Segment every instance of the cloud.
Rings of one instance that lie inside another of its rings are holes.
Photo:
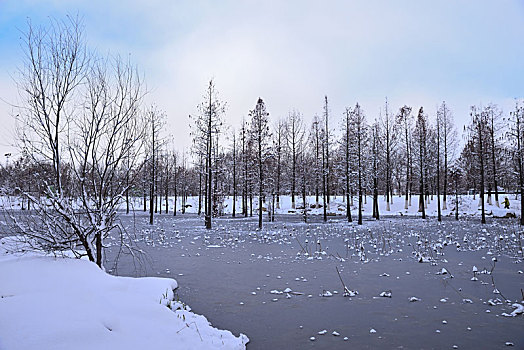
[[[492,101],[506,107],[513,97],[522,97],[521,78],[524,74],[522,38],[524,34],[524,4],[519,1],[417,1],[269,1],[164,1],[92,2],[59,0],[42,2],[8,2],[8,13],[0,17],[0,26],[17,24],[23,29],[26,15],[44,23],[48,15],[61,16],[67,13],[77,13],[84,18],[89,44],[102,52],[130,54],[132,59],[145,73],[150,91],[148,101],[155,102],[168,113],[169,124],[168,131],[174,135],[180,147],[190,146],[188,116],[194,113],[209,80],[214,78],[222,99],[228,102],[226,121],[237,128],[241,119],[253,108],[258,97],[263,97],[273,120],[286,116],[289,110],[295,108],[301,111],[307,122],[316,114],[321,114],[324,94],[329,96],[334,126],[346,107],[359,101],[370,120],[377,116],[387,95],[392,111],[407,103],[417,109],[422,104],[430,115],[434,114],[437,105],[444,99],[453,110],[458,126],[468,122],[470,105]],[[8,58],[0,59],[9,66],[21,56],[19,49],[6,51]],[[14,47],[15,39],[13,33],[0,47]]]

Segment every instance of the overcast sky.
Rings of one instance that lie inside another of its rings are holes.
[[[54,1],[0,1],[0,159],[5,152],[17,153],[10,148],[14,126],[12,108],[6,103],[15,101],[17,94],[11,78],[23,56],[21,35],[27,28],[28,17],[34,24],[47,23],[49,17],[63,18],[66,14],[79,15],[83,20],[89,46],[103,53],[129,55],[144,74],[150,91],[147,99],[166,111],[168,118],[166,133],[174,136],[179,149],[190,146],[188,114],[194,114],[209,80],[213,77],[221,98],[228,106],[225,118],[228,124],[238,128],[240,120],[253,108],[259,96],[264,99],[273,121],[285,116],[293,109],[300,110],[308,124],[315,114],[321,115],[324,95],[328,96],[335,129],[345,108],[360,102],[369,121],[377,117],[387,96],[392,111],[407,103],[416,110],[422,105],[432,119],[438,104],[445,100],[452,110],[459,128],[469,120],[469,107],[474,104],[498,103],[506,114],[512,108],[514,99],[523,97],[524,67],[524,1],[456,1],[371,1],[160,1],[94,1],[58,0]]]

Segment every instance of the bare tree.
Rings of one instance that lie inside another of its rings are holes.
[[[151,225],[154,223],[155,201],[158,195],[157,176],[157,172],[159,153],[164,141],[160,136],[160,133],[164,126],[166,117],[165,112],[159,110],[155,105],[151,105],[146,112],[146,120],[147,126],[146,126],[148,142],[148,156],[150,173],[149,174],[149,222]]]
[[[342,142],[344,149],[344,170],[346,190],[346,216],[348,222],[352,222],[351,207],[351,199],[350,201],[351,191],[350,187],[351,185],[351,181],[350,177],[351,173],[351,164],[353,163],[354,153],[351,148],[353,143],[351,134],[352,124],[354,121],[353,114],[354,112],[348,107],[345,112],[344,127],[344,136]]]
[[[81,26],[77,19],[69,18],[63,22],[52,20],[49,28],[36,30],[30,24],[26,39],[27,60],[17,83],[23,100],[19,113],[21,129],[20,141],[24,150],[36,164],[50,164],[52,181],[45,183],[44,196],[23,193],[34,205],[35,215],[22,217],[11,215],[13,229],[22,234],[35,248],[47,251],[71,250],[78,256],[85,256],[102,268],[103,262],[104,239],[114,230],[120,232],[122,245],[130,248],[130,243],[125,243],[126,230],[118,224],[117,210],[123,202],[129,183],[121,180],[123,170],[127,177],[140,158],[143,133],[139,109],[143,93],[142,82],[134,67],[120,58],[88,60],[82,37]]]
[[[477,147],[476,152],[479,160],[480,180],[479,189],[480,187],[480,192],[481,220],[482,224],[486,223],[485,210],[485,170],[484,165],[486,136],[488,123],[487,113],[472,105],[470,114],[471,118],[470,133],[471,138],[476,141]]]
[[[386,98],[384,114],[381,117],[381,126],[383,142],[385,154],[385,183],[386,211],[390,211],[390,204],[392,204],[393,198],[392,177],[393,159],[397,143],[396,130],[397,132],[397,125],[394,119],[390,116],[388,102]]]
[[[285,123],[281,120],[279,120],[275,127],[274,138],[274,142],[273,140],[275,150],[274,151],[276,159],[276,208],[280,210],[280,203],[281,181],[282,157],[283,146],[283,142],[285,131]]]
[[[241,133],[242,153],[242,161],[243,169],[242,173],[243,173],[242,179],[243,183],[242,204],[242,210],[245,218],[248,216],[248,174],[248,158],[249,160],[248,154],[249,150],[248,143],[248,139],[245,120],[243,118],[242,123]]]
[[[425,179],[427,172],[426,158],[427,154],[427,139],[428,127],[427,118],[424,113],[423,108],[421,107],[418,114],[416,122],[415,133],[415,138],[417,145],[419,164],[418,163],[419,181],[419,210],[422,214],[422,218],[425,219],[426,218],[424,198],[425,190]]]
[[[320,174],[322,170],[320,159],[321,159],[320,152],[320,141],[321,143],[320,134],[319,121],[318,116],[315,116],[313,120],[311,129],[310,133],[310,137],[312,140],[314,157],[314,161],[313,166],[314,166],[315,200],[315,207],[319,208],[320,205],[319,202]]]
[[[501,128],[501,124],[500,120],[501,118],[502,112],[497,106],[493,104],[489,104],[485,109],[485,113],[487,114],[488,124],[488,141],[490,154],[491,168],[491,176],[492,180],[491,183],[493,186],[495,201],[495,205],[499,208],[498,183],[498,162],[499,164],[498,156],[500,149],[498,142],[498,135]],[[489,204],[491,204],[491,194],[492,190],[488,189],[488,196]]]
[[[327,140],[326,131],[322,128],[321,135],[322,140],[321,144],[322,164],[322,187],[323,209],[323,221],[327,223],[327,219],[328,199],[329,199],[328,190],[327,170],[328,166],[326,151],[327,145],[325,140]]]
[[[443,198],[442,209],[446,211],[447,207],[448,181],[449,164],[453,159],[454,154],[457,142],[457,134],[453,122],[453,117],[452,113],[443,101],[437,112],[437,118],[439,119],[440,129],[441,130],[440,135],[441,137],[439,141],[442,146],[443,166],[444,166],[442,175],[443,179]]]
[[[379,160],[380,138],[379,139],[380,131],[380,125],[376,119],[372,127],[372,166],[373,188],[373,199],[372,208],[373,206],[372,215],[373,217],[378,220],[380,219],[380,215],[378,201],[378,174]]]
[[[398,120],[397,123],[402,126],[402,135],[405,148],[404,159],[406,180],[405,181],[405,204],[404,208],[408,209],[410,202],[411,194],[410,192],[412,180],[412,152],[411,148],[412,142],[411,132],[412,124],[412,119],[411,114],[412,108],[405,105],[400,108],[399,114],[397,117]]]
[[[205,197],[205,225],[207,229],[211,229],[212,208],[213,190],[212,183],[213,175],[212,160],[213,156],[216,151],[216,138],[221,129],[222,123],[221,116],[225,110],[225,104],[218,99],[218,94],[212,79],[211,79],[203,97],[203,101],[198,107],[199,114],[195,117],[193,126],[194,130],[192,133],[194,147],[197,153],[202,156],[205,163],[205,183],[204,187]]]
[[[358,103],[351,112],[351,121],[354,146],[354,150],[356,154],[357,160],[356,164],[357,166],[356,170],[357,174],[358,192],[359,203],[358,224],[362,225],[363,200],[364,190],[363,182],[364,170],[364,159],[365,150],[367,147],[367,138],[368,132],[364,113]]]
[[[268,118],[269,114],[266,110],[265,104],[261,98],[259,98],[254,110],[250,111],[251,123],[251,138],[254,142],[256,150],[255,157],[255,161],[257,169],[258,185],[258,206],[259,228],[262,229],[263,205],[263,200],[265,196],[264,188],[265,180],[264,173],[265,175],[265,164],[269,155],[269,141],[270,137],[269,122]]]
[[[329,153],[330,147],[329,121],[329,111],[328,100],[327,96],[325,96],[323,116],[325,125],[323,132],[323,147],[325,155],[323,165],[324,163],[323,174],[325,184],[324,189],[324,194],[325,200],[324,211],[326,212],[325,219],[327,219],[327,211],[330,201],[330,157]]]
[[[520,101],[516,101],[515,110],[510,113],[510,118],[511,126],[508,135],[513,144],[513,157],[516,161],[518,177],[518,185],[520,196],[521,211],[520,214],[520,225],[524,225],[524,169],[523,165],[524,149],[524,107]]]
[[[296,206],[295,199],[297,175],[297,163],[301,155],[302,145],[305,133],[301,115],[298,111],[294,111],[289,114],[285,124],[285,134],[286,148],[291,161],[290,163],[291,181],[291,205],[294,210]]]
[[[442,221],[441,202],[440,193],[441,195],[440,184],[440,170],[441,172],[440,163],[440,153],[441,135],[440,131],[441,127],[441,118],[439,118],[439,114],[437,110],[436,125],[436,144],[437,148],[436,155],[436,184],[437,206],[437,219],[439,222]]]
[[[232,212],[232,217],[236,217],[236,207],[237,187],[237,174],[236,170],[237,166],[236,157],[237,159],[236,150],[236,135],[233,129],[232,138],[233,136],[232,151],[232,178],[233,186],[232,191],[233,189]]]

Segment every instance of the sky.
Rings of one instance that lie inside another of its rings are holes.
[[[469,120],[469,107],[473,105],[496,103],[507,113],[513,108],[515,98],[523,98],[524,58],[524,0],[485,1],[481,0],[402,1],[376,0],[348,1],[253,1],[172,1],[152,0],[146,1],[0,0],[0,124],[0,162],[6,153],[18,154],[13,146],[16,127],[13,116],[18,94],[13,78],[22,61],[24,51],[22,37],[27,28],[28,19],[36,25],[49,23],[49,17],[61,19],[68,15],[78,15],[83,20],[88,46],[104,54],[129,55],[147,80],[146,104],[154,103],[167,114],[166,137],[173,136],[178,150],[190,148],[189,115],[195,114],[210,79],[214,80],[220,99],[228,104],[224,119],[231,128],[238,130],[241,121],[256,104],[258,97],[263,98],[273,123],[293,110],[299,110],[308,126],[314,115],[322,115],[324,96],[328,95],[332,129],[337,129],[346,107],[360,103],[370,122],[383,111],[386,98],[393,113],[404,105],[412,106],[415,114],[422,105],[432,120],[438,105],[444,100],[452,111],[459,131]]]

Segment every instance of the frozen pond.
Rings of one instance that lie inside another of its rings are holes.
[[[522,301],[521,291],[524,287],[524,269],[516,221],[508,219],[493,220],[482,226],[477,219],[455,221],[447,218],[440,224],[433,218],[425,221],[413,218],[385,218],[380,221],[365,221],[363,226],[345,222],[341,217],[333,218],[326,224],[318,217],[311,217],[309,224],[302,223],[299,217],[281,216],[273,224],[265,223],[263,231],[258,231],[256,218],[221,218],[214,221],[215,227],[210,231],[203,228],[203,219],[195,215],[158,215],[154,226],[149,226],[145,215],[141,213],[134,218],[123,216],[123,223],[136,233],[137,245],[147,253],[141,265],[134,263],[129,256],[122,256],[114,274],[136,276],[160,276],[176,278],[179,283],[178,296],[196,312],[205,315],[214,326],[230,330],[237,335],[242,332],[250,338],[249,349],[267,349],[314,348],[318,349],[367,348],[502,348],[511,343],[517,348],[524,348],[524,316],[504,317],[514,309],[503,300]],[[108,248],[106,267],[110,268],[117,250],[115,246]],[[351,297],[343,297],[344,290],[336,269],[348,288],[359,293]],[[286,287],[293,291],[285,294]],[[473,273],[474,265],[479,272]]]

